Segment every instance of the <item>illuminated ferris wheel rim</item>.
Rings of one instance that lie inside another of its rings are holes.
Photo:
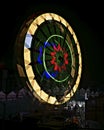
[[[82,69],[82,59],[81,52],[78,40],[75,33],[72,28],[66,20],[60,16],[54,13],[44,13],[38,16],[39,17],[34,18],[33,22],[31,23],[26,34],[24,46],[24,63],[27,76],[27,77],[29,81],[30,85],[28,84],[29,89],[32,91],[34,90],[33,95],[37,97],[39,99],[44,102],[46,102],[50,104],[53,104],[58,105],[68,101],[73,95],[76,91],[78,87],[80,81]],[[39,26],[47,20],[48,21],[54,20],[60,22],[66,27],[67,27],[67,28],[73,37],[74,40],[77,48],[78,54],[79,64],[78,71],[78,75],[75,83],[71,91],[63,98],[63,102],[59,102],[56,97],[52,96],[50,96],[45,92],[43,91],[37,82],[36,79],[33,78],[35,77],[31,64],[30,66],[31,60],[31,56],[30,58],[31,53],[29,49],[31,47],[32,35],[35,35],[36,30],[37,32],[38,26]],[[29,36],[30,37],[27,43],[27,36]]]

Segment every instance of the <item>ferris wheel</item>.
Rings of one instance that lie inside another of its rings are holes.
[[[33,97],[39,99],[39,101],[44,102],[50,104],[59,105],[64,103],[71,99],[78,87],[80,82],[82,70],[82,59],[80,46],[76,35],[73,29],[69,23],[61,16],[55,13],[50,13],[52,12],[46,13],[48,12],[44,13],[41,13],[37,15],[33,15],[27,19],[26,20],[21,27],[16,39],[15,46],[16,67],[20,77],[24,77],[24,82],[26,83],[29,90],[32,93]]]

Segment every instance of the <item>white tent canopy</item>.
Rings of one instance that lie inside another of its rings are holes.
[[[19,90],[18,94],[18,98],[23,98],[24,96],[25,94],[26,96],[26,90],[23,88]]]
[[[16,93],[13,91],[11,91],[7,96],[7,100],[16,100]]]
[[[0,101],[5,101],[6,97],[6,94],[2,91],[0,91]]]

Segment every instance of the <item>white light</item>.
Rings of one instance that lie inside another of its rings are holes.
[[[32,36],[30,34],[26,34],[25,42],[25,46],[26,48],[30,48],[31,46]]]

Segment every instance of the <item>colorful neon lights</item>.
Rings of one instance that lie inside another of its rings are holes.
[[[24,67],[27,80],[27,84],[30,90],[33,94],[36,97],[41,101],[46,102],[50,104],[53,104],[58,105],[64,103],[70,99],[73,96],[77,89],[80,81],[82,69],[82,61],[81,52],[78,40],[74,31],[70,25],[65,19],[58,15],[53,13],[45,13],[33,18],[32,21],[28,26],[28,29],[26,26],[27,32],[22,35],[18,37],[17,43],[19,42],[21,37],[23,36],[23,39],[25,39],[24,44]],[[57,94],[54,90],[54,94],[53,92],[53,88],[54,88],[57,87],[59,91],[59,95],[57,99]],[[64,87],[64,91],[61,93],[62,86]],[[51,89],[50,90],[50,95],[46,90]],[[70,80],[70,86],[68,83]],[[33,65],[30,64],[33,63]]]

